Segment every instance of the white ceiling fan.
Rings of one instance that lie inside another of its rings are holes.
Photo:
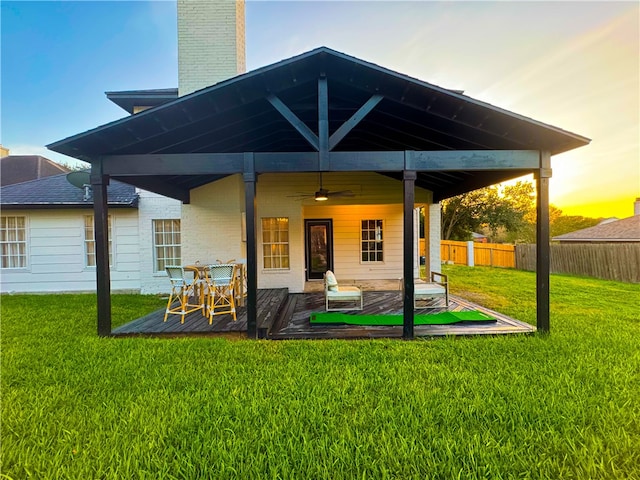
[[[291,195],[288,197],[300,198],[298,199],[312,198],[316,201],[325,201],[330,198],[349,197],[354,197],[355,195],[351,190],[333,191],[324,188],[322,178],[322,172],[319,172],[319,189],[315,193]]]

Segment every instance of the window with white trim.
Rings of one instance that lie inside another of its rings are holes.
[[[362,262],[383,262],[384,258],[383,249],[383,220],[361,220],[361,258]]]
[[[96,248],[94,226],[94,215],[86,215],[84,218],[84,234],[85,256],[85,262],[87,267],[96,267]],[[110,214],[108,217],[108,238],[109,260],[109,265],[113,266],[112,241],[112,220]]]
[[[11,269],[26,268],[27,264],[27,245],[26,222],[26,217],[22,216],[2,216],[0,222],[0,242],[1,268],[6,269]]]
[[[265,269],[290,269],[289,244],[289,219],[286,217],[264,217],[262,221],[263,264]]]
[[[156,272],[164,272],[166,266],[181,266],[181,223],[179,219],[157,219],[153,221],[153,240],[154,262]]]

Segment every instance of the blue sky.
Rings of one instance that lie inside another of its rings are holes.
[[[249,0],[246,4],[247,69],[251,70],[323,45],[443,87],[461,89],[470,96],[593,139],[592,145],[552,158],[551,201],[570,214],[625,217],[633,214],[633,199],[640,194],[640,122],[639,7],[637,2],[370,2],[307,1],[283,2]],[[175,2],[13,1],[1,1],[1,107],[0,142],[14,154],[40,154],[57,161],[73,162],[70,158],[45,150],[44,145],[123,117],[127,113],[106,99],[104,91],[177,87],[177,31]]]

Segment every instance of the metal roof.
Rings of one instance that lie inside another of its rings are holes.
[[[318,132],[318,77],[326,77],[328,88],[328,112],[329,134],[333,134],[345,122],[373,95],[382,95],[382,100],[346,135],[333,152],[373,151],[494,150],[542,150],[557,154],[588,144],[589,139],[474,99],[457,91],[446,89],[324,47],[300,55],[235,77],[128,117],[48,145],[49,149],[89,162],[102,155],[256,152],[314,152],[313,148],[267,99],[274,94],[313,132]],[[441,190],[449,195],[496,183],[518,175],[511,171],[473,172],[472,171],[418,173],[416,185],[435,191]],[[216,180],[218,175],[163,178],[188,189]]]
[[[0,204],[3,210],[28,209],[40,209],[89,208],[93,207],[93,198],[91,194],[87,200],[84,199],[85,190],[72,185],[67,181],[66,174],[46,177],[0,188]],[[138,196],[134,186],[115,180],[111,180],[107,188],[108,208],[138,208]]]

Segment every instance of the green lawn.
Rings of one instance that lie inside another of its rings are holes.
[[[555,479],[640,478],[640,286],[567,276],[551,276],[551,335],[405,341],[399,340],[345,341],[255,341],[199,338],[187,339],[97,338],[94,295],[2,296],[1,313],[2,479],[189,479],[204,478],[273,479],[347,479],[504,478]],[[527,322],[535,323],[535,274],[489,268],[447,267],[454,293]],[[114,326],[163,306],[157,297],[121,295],[113,300]]]

